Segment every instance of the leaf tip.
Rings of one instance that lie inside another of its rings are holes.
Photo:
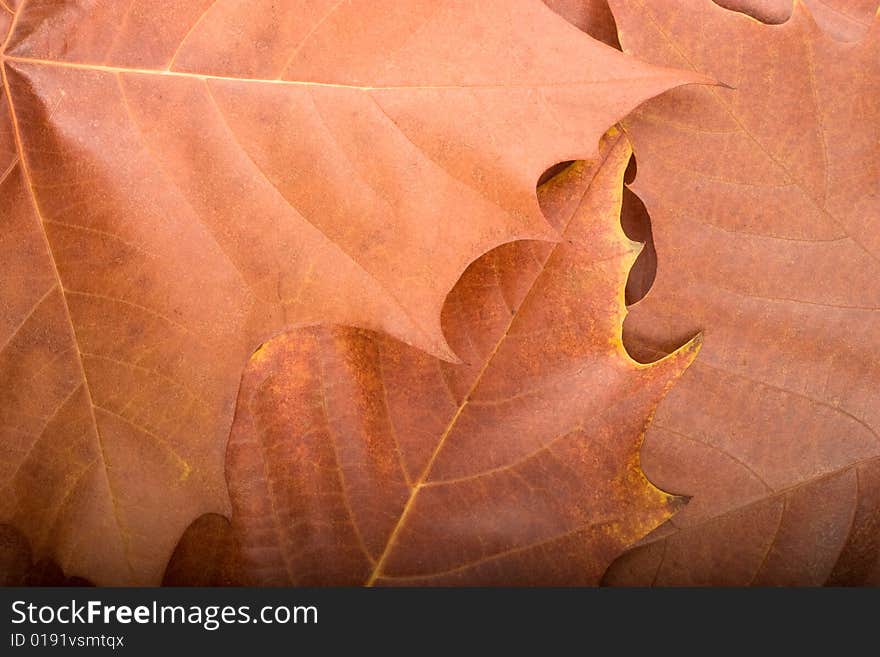
[[[673,515],[683,510],[688,505],[692,498],[692,496],[688,495],[675,494],[667,493],[667,507],[669,511]]]
[[[268,355],[268,342],[264,342],[258,346],[256,350],[252,354],[250,360],[252,362],[257,363],[265,360]]]
[[[441,329],[437,336],[430,345],[425,346],[426,350],[432,355],[444,361],[454,365],[461,365],[465,362],[459,357],[448,343]],[[417,347],[418,345],[413,345]]]
[[[672,354],[681,354],[684,360],[682,371],[686,369],[691,365],[698,355],[703,345],[704,339],[704,332],[700,331],[695,336]]]

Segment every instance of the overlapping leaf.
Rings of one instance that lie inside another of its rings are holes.
[[[857,43],[840,43],[823,34],[805,7],[797,3],[790,21],[772,28],[703,0],[613,1],[612,5],[624,48],[659,64],[684,66],[713,75],[734,88],[675,92],[642,108],[624,122],[640,165],[634,188],[650,210],[659,257],[656,284],[646,299],[634,308],[625,328],[644,359],[664,353],[698,330],[706,331],[702,356],[659,410],[643,451],[644,470],[663,489],[694,495],[686,509],[612,569],[610,583],[705,584],[859,584],[880,582],[880,285],[880,23]]]
[[[516,238],[554,238],[539,210],[533,189],[540,172],[554,162],[593,155],[601,133],[641,100],[696,77],[643,65],[581,35],[536,0],[483,2],[339,0],[254,1],[102,0],[87,3],[43,0],[0,7],[0,26],[10,28],[2,53],[4,95],[0,104],[0,217],[0,381],[0,519],[23,530],[38,557],[50,555],[69,572],[107,583],[157,583],[175,542],[190,520],[205,512],[228,512],[223,457],[236,390],[247,355],[264,339],[288,326],[334,321],[387,332],[433,353],[452,357],[439,330],[442,298],[468,263],[491,247]]]
[[[619,42],[617,36],[617,30],[611,10],[606,0],[544,0],[545,4],[571,23],[598,40],[619,49]]]
[[[622,349],[623,287],[639,247],[624,236],[619,221],[623,173],[631,151],[619,134],[609,142],[595,166],[574,165],[542,188],[545,212],[565,237],[558,245],[522,241],[499,248],[469,267],[443,308],[446,333],[466,364],[447,364],[388,338],[353,329],[306,329],[271,340],[252,360],[243,380],[227,460],[235,532],[247,581],[263,585],[354,584],[596,584],[613,557],[672,513],[678,502],[645,481],[638,464],[638,448],[653,407],[695,355],[695,343],[651,367],[634,363]],[[198,533],[207,545],[216,545],[213,531],[195,526],[181,545],[181,561],[198,561]]]

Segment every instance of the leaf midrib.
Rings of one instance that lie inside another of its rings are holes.
[[[143,75],[167,78],[180,78],[196,80],[211,80],[268,85],[333,88],[361,91],[402,90],[451,90],[474,89],[516,89],[561,88],[583,86],[612,84],[620,81],[635,82],[664,79],[664,75],[629,76],[620,78],[610,78],[595,80],[577,80],[565,82],[547,83],[532,82],[514,83],[429,85],[363,85],[332,83],[316,81],[245,77],[167,70],[60,61],[11,55],[2,55],[3,62],[9,62],[36,65],[48,67],[118,74]]]

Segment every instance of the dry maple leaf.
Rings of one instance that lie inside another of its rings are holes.
[[[644,357],[664,352],[698,330],[706,331],[700,358],[660,407],[641,454],[646,474],[663,489],[694,496],[685,509],[613,568],[607,581],[616,583],[699,584],[880,584],[880,282],[880,20],[860,43],[841,43],[824,35],[800,3],[787,23],[772,28],[703,0],[643,2],[612,1],[624,48],[650,60],[710,73],[735,89],[677,91],[645,106],[624,122],[640,165],[634,187],[651,214],[659,261],[654,288],[627,318],[626,334]]]
[[[443,319],[448,338],[467,364],[448,364],[386,337],[350,328],[306,328],[271,340],[254,356],[244,375],[227,455],[226,468],[245,581],[261,585],[594,584],[619,552],[669,516],[680,502],[647,482],[638,465],[638,448],[653,407],[697,353],[696,341],[652,366],[639,365],[625,354],[620,336],[625,309],[623,291],[629,269],[641,246],[627,240],[620,227],[622,176],[631,153],[625,138],[612,137],[593,168],[579,162],[541,188],[546,215],[565,237],[559,245],[524,241],[500,247],[470,266],[445,303]],[[181,563],[199,561],[198,538],[186,536]],[[209,544],[217,545],[216,527],[207,531]]]
[[[467,264],[490,248],[516,238],[554,238],[538,207],[533,187],[542,170],[557,161],[591,156],[603,131],[641,101],[674,85],[703,78],[644,65],[583,36],[536,0],[482,2],[362,0],[269,1],[36,0],[0,6],[0,25],[9,29],[1,54],[4,95],[0,101],[0,199],[4,228],[0,244],[0,446],[2,450],[0,519],[23,530],[38,557],[52,556],[68,572],[108,584],[157,583],[177,537],[201,513],[229,511],[222,461],[238,384],[246,358],[264,339],[288,327],[317,322],[335,322],[382,330],[436,354],[451,356],[440,331],[441,302]]]

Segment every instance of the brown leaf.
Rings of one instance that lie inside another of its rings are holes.
[[[451,359],[439,325],[443,299],[467,264],[493,246],[516,238],[554,238],[538,207],[533,185],[542,171],[557,161],[592,156],[602,132],[639,102],[672,86],[703,78],[647,66],[583,36],[536,0],[468,3],[431,0],[194,1],[106,0],[84,3],[45,0],[19,4],[8,37],[2,49],[4,95],[0,104],[0,209],[5,226],[0,241],[0,405],[2,457],[0,519],[23,530],[38,555],[51,555],[68,571],[108,584],[157,583],[178,536],[201,513],[229,512],[222,464],[238,381],[247,356],[267,337],[292,326],[331,321],[379,330]]]
[[[303,329],[271,340],[252,358],[243,378],[227,459],[234,527],[242,548],[245,572],[261,585],[369,584],[386,585],[518,584],[594,584],[618,552],[668,517],[680,503],[646,481],[638,465],[638,448],[653,407],[696,354],[696,341],[655,365],[641,366],[627,356],[620,339],[625,278],[640,248],[624,236],[619,221],[623,174],[631,152],[624,138],[612,138],[594,167],[578,162],[540,189],[546,215],[565,237],[558,245],[521,241],[496,249],[468,269],[447,300],[443,317],[447,337],[466,363],[458,365],[443,362],[391,339],[353,328]]]
[[[646,474],[663,489],[694,496],[686,509],[612,569],[608,582],[674,584],[878,584],[880,571],[880,320],[880,20],[859,44],[843,44],[824,35],[802,4],[786,24],[769,27],[704,0],[648,2],[612,1],[624,48],[655,62],[707,72],[735,88],[678,91],[645,106],[624,122],[640,164],[633,188],[651,214],[658,257],[657,280],[646,299],[634,307],[626,325],[627,337],[644,360],[666,352],[699,329],[706,332],[700,359],[660,407],[642,453]]]

